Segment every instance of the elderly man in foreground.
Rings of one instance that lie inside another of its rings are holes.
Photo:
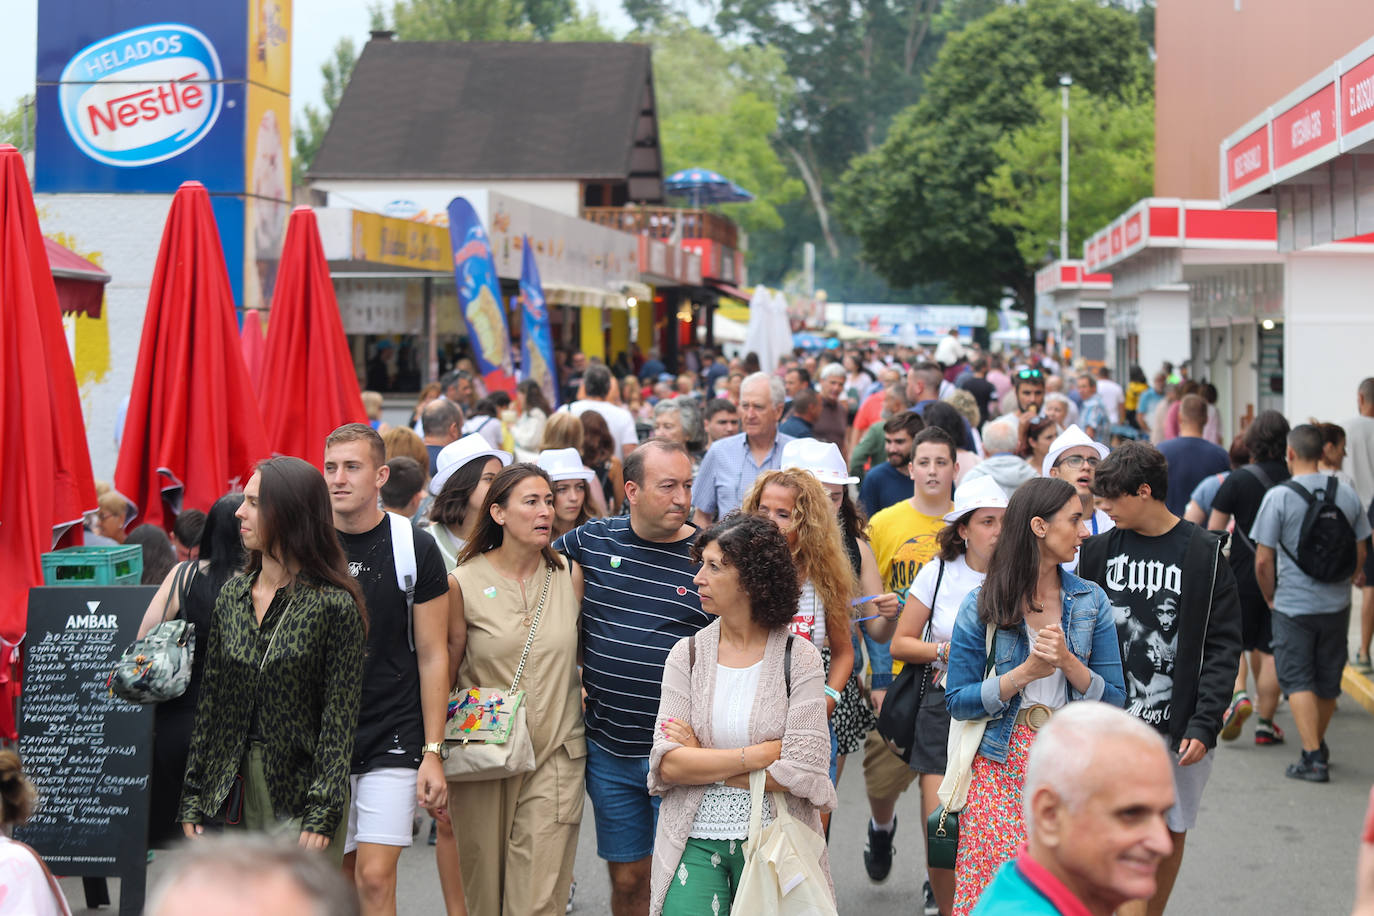
[[[1149,898],[1155,891],[1157,868],[1172,849],[1164,813],[1173,805],[1173,781],[1167,747],[1159,734],[1136,718],[1104,703],[1079,702],[1057,712],[1040,731],[1030,753],[1023,799],[1028,840],[1018,857],[1001,868],[972,913],[981,916],[1111,916],[1125,901]]]

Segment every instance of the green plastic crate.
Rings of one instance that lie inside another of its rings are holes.
[[[137,585],[141,583],[143,568],[142,547],[135,546],[87,546],[71,547],[42,554],[44,584],[50,586],[120,585]]]

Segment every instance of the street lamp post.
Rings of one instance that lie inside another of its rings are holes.
[[[1061,209],[1059,249],[1061,259],[1068,259],[1069,165],[1069,90],[1073,80],[1069,74],[1065,73],[1058,78],[1061,88],[1062,111],[1061,124]]]

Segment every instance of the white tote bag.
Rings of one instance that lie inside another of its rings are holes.
[[[938,790],[938,796],[946,811],[952,813],[961,811],[965,805],[971,781],[967,776],[970,772],[974,758],[981,743],[990,717],[974,720],[952,719],[948,736],[946,773]],[[987,627],[985,678],[992,667],[992,648],[995,629],[990,623]]]
[[[731,909],[737,913],[767,916],[838,916],[831,889],[820,864],[825,845],[824,837],[790,815],[784,793],[772,792],[776,817],[765,829],[761,826],[766,770],[757,770],[750,773],[751,801],[749,838],[744,847],[745,863]]]

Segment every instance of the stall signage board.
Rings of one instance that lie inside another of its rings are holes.
[[[1266,123],[1243,140],[1228,149],[1226,154],[1227,184],[1228,191],[1236,191],[1256,179],[1269,173],[1269,125]]]
[[[30,590],[25,657],[19,719],[20,753],[25,771],[39,788],[40,806],[32,818],[15,836],[35,848],[56,874],[75,876],[121,876],[120,913],[139,913],[143,905],[154,709],[110,695],[107,684],[113,664],[136,637],[141,619],[157,590],[153,587],[111,586],[103,587],[45,587]]]
[[[1341,75],[1342,133],[1347,136],[1354,131],[1374,123],[1374,54],[1353,66]]]
[[[1273,166],[1275,170],[1281,169],[1326,146],[1335,143],[1337,136],[1336,111],[1336,87],[1333,81],[1276,116],[1273,121],[1273,139],[1274,147]]]

